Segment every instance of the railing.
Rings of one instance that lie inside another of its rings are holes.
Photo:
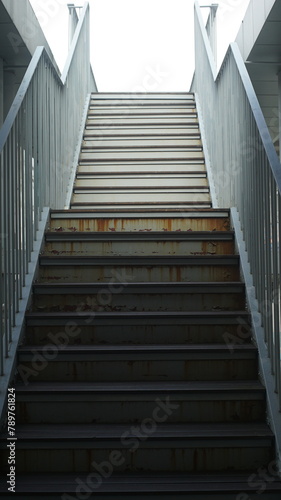
[[[208,151],[215,183],[217,199],[219,207],[236,207],[238,211],[247,251],[257,299],[268,352],[271,362],[271,370],[274,377],[275,391],[278,395],[281,409],[280,356],[280,300],[281,296],[280,281],[281,257],[279,242],[281,242],[281,167],[255,93],[237,45],[231,44],[220,69],[217,75],[208,39],[201,16],[199,5],[195,3],[195,53],[196,67],[192,90],[196,92],[202,112]]]
[[[1,237],[0,264],[1,275],[0,290],[0,367],[1,375],[7,377],[7,361],[11,355],[11,345],[19,341],[15,336],[16,318],[25,285],[28,268],[43,208],[64,208],[72,170],[75,166],[73,160],[86,99],[89,93],[96,90],[90,65],[89,50],[89,7],[86,3],[81,14],[70,48],[68,59],[62,77],[57,72],[44,48],[38,47],[33,57],[6,119],[0,131],[0,233]]]

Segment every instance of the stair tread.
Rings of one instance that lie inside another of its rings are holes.
[[[199,438],[222,440],[226,438],[235,440],[239,438],[273,437],[273,433],[267,425],[263,423],[252,423],[231,423],[223,424],[219,423],[189,424],[159,424],[149,439],[166,439],[170,438],[179,439],[201,439]],[[126,424],[89,424],[85,425],[63,424],[36,424],[22,425],[18,424],[16,433],[18,441],[26,440],[30,441],[35,440],[68,440],[109,439],[119,439],[125,431],[127,436],[134,436],[133,430]],[[0,440],[5,441],[6,436],[2,434]]]
[[[160,288],[164,291],[168,288],[168,291],[173,290],[181,292],[181,291],[190,290],[194,293],[198,290],[201,294],[202,288],[206,289],[206,293],[212,293],[210,292],[221,288],[225,288],[228,290],[239,292],[245,290],[245,284],[241,282],[188,282],[190,283],[182,282],[148,282],[150,283],[140,282],[129,283],[120,281],[118,284],[118,293],[120,293],[119,287],[126,287],[122,291],[123,294],[127,289],[130,294],[133,289],[144,290],[149,289],[149,293],[153,293],[153,290]],[[82,290],[87,289],[104,288],[104,283],[96,282],[82,283],[75,282],[66,284],[60,283],[35,283],[33,286],[33,291],[41,290],[45,293],[53,289],[58,291],[58,294],[63,288],[64,294],[68,292],[64,288],[68,289],[70,294],[73,293],[73,288]]]
[[[70,312],[36,312],[33,311],[25,313],[27,318],[33,318],[48,317],[53,318],[72,317],[76,318],[97,317],[101,318],[106,317],[112,318],[117,317],[121,318],[124,317],[150,317],[181,318],[189,317],[194,318],[200,317],[211,318],[215,318],[218,316],[228,318],[236,317],[237,318],[241,317],[250,319],[250,314],[244,310],[240,311],[237,310],[233,311],[188,311],[184,312],[180,311],[121,311],[108,312],[90,311],[82,312],[84,311]]]
[[[233,240],[234,235],[234,231],[193,231],[189,230],[183,231],[152,231],[148,230],[128,231],[110,231],[106,232],[96,231],[84,231],[70,230],[66,231],[45,231],[45,239],[48,241],[53,240],[73,240],[71,239],[80,240],[85,240],[85,239],[101,241],[116,240],[120,239],[125,240],[131,240],[146,239],[153,240],[153,238],[161,241],[174,240],[206,239],[215,240],[221,239],[226,240]]]
[[[64,260],[70,262],[73,260],[84,262],[90,261],[93,265],[95,261],[98,266],[102,261],[106,262],[110,262],[113,260],[117,262],[127,262],[142,261],[144,264],[152,261],[154,265],[160,265],[163,263],[167,263],[173,265],[177,262],[189,262],[195,264],[196,262],[204,264],[204,263],[209,261],[217,264],[225,261],[230,264],[238,264],[240,257],[232,254],[228,255],[215,255],[176,255],[138,256],[125,255],[110,256],[106,255],[84,256],[75,256],[46,256],[44,255],[40,257],[40,260],[45,263],[55,261],[59,262]]]
[[[57,347],[59,351],[66,354],[77,353],[103,353],[111,352],[115,353],[120,352],[129,352],[133,353],[142,352],[158,352],[179,353],[183,352],[190,353],[190,352],[199,353],[207,352],[212,353],[225,353],[233,355],[233,351],[237,352],[242,351],[256,352],[257,348],[252,344],[232,345],[231,353],[227,344],[188,344],[190,345],[184,344],[179,345],[171,344],[172,345],[167,344],[161,345],[162,344],[152,345],[124,345],[117,344],[115,345],[72,345]],[[17,353],[27,353],[33,350],[37,352],[45,351],[45,347],[33,344],[35,345],[27,345],[19,348]]]
[[[63,393],[63,394],[75,392],[89,394],[94,392],[101,393],[105,392],[109,393],[124,392],[140,392],[148,393],[157,391],[168,392],[201,392],[236,391],[256,391],[264,393],[264,387],[258,380],[250,381],[204,381],[200,382],[196,381],[186,382],[181,381],[159,382],[73,382],[69,383],[65,382],[32,382],[27,385],[18,382],[16,385],[16,392],[18,395],[33,393],[40,394],[45,393]]]
[[[249,483],[249,474],[236,473],[230,474],[201,474],[177,473],[173,474],[166,472],[162,474],[134,474],[130,473],[126,474],[113,474],[109,477],[103,479],[98,491],[102,493],[110,492],[115,493],[140,493],[161,492],[165,493],[186,492],[201,492],[205,493],[216,492],[234,492],[238,494],[245,491],[253,492],[253,487]],[[61,493],[62,491],[73,493],[77,491],[77,477],[79,477],[82,484],[86,484],[90,475],[83,473],[67,474],[63,473],[59,474],[41,473],[21,475],[17,472],[17,490],[23,493],[42,492]],[[266,483],[266,491],[281,492],[281,480],[276,476],[271,476],[273,480]],[[0,483],[0,491],[7,491],[7,485],[4,481]]]

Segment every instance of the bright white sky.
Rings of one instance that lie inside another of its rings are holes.
[[[91,61],[97,85],[99,91],[141,91],[149,74],[156,74],[154,91],[188,91],[194,70],[193,25],[193,0],[89,0],[91,16]],[[68,12],[67,3],[83,6],[84,0],[29,0],[36,14],[59,66],[62,71],[66,59],[68,34]],[[200,5],[220,4],[217,14],[218,24],[218,58],[220,63],[229,43],[234,40],[250,0],[199,0]],[[210,9],[203,8],[202,13],[206,15]]]

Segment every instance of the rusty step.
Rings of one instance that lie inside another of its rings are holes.
[[[67,285],[60,283],[34,284],[33,289],[33,301],[32,310],[65,312],[70,311],[127,311],[161,311],[197,311],[242,310],[245,305],[245,288],[243,284],[238,282],[228,283],[150,283],[121,283],[111,284],[110,290],[106,288],[104,283],[68,283]]]
[[[138,255],[142,256],[147,255],[214,255],[233,254],[234,250],[234,236],[232,231],[213,231],[205,232],[189,231],[159,232],[145,231],[131,232],[110,231],[106,232],[76,231],[67,232],[63,231],[49,231],[45,233],[45,244],[42,255],[82,255],[86,256],[95,255]]]
[[[93,257],[83,256],[46,256],[42,255],[39,260],[40,264],[40,271],[39,282],[91,282],[95,281],[110,282],[115,282],[117,274],[119,281],[137,282],[162,281],[204,281],[208,282],[221,281],[239,281],[239,256],[235,255],[189,256],[97,256]]]
[[[30,380],[31,373],[21,369],[16,387],[16,415],[18,423],[98,423],[112,424],[117,423],[141,423],[143,419],[151,416],[157,407],[167,409],[167,423],[230,422],[261,422],[265,419],[266,399],[265,388],[257,381],[193,381],[185,382],[181,381],[119,382],[114,381],[106,382],[36,382]],[[168,412],[171,404],[174,411]]]
[[[92,462],[101,463],[114,451],[119,451],[118,472],[169,472],[180,472],[207,473],[237,471],[251,472],[258,469],[264,463],[274,460],[274,435],[265,424],[254,423],[200,424],[162,424],[160,418],[147,418],[141,429],[120,424],[112,425],[47,425],[17,426],[17,472],[92,472]],[[7,439],[1,434],[0,446],[5,449],[1,459],[2,470],[7,470]]]
[[[101,232],[126,231],[138,232],[147,231],[163,231],[167,233],[170,231],[224,231],[229,230],[229,209],[189,209],[191,208],[180,209],[176,207],[165,210],[155,208],[150,212],[141,208],[133,207],[124,208],[116,207],[114,212],[110,209],[93,209],[89,210],[81,209],[61,210],[52,210],[50,216],[50,230],[55,232],[74,231],[97,231]]]
[[[149,345],[166,343],[183,344],[202,343],[227,344],[231,350],[233,346],[251,342],[252,332],[250,324],[250,317],[245,311],[211,312],[201,311],[196,313],[172,314],[165,313],[155,314],[142,312],[141,314],[102,313],[98,312],[90,314],[81,312],[73,314],[67,313],[26,313],[26,324],[25,335],[27,343],[45,345],[51,343],[57,345],[63,342],[67,345],[92,344],[145,344]],[[109,289],[109,296],[101,298],[100,303],[111,305],[111,293]]]

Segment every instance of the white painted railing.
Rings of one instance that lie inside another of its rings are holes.
[[[78,139],[85,103],[90,92],[96,91],[89,58],[89,5],[86,3],[81,14],[70,48],[66,65],[62,77],[58,74],[47,53],[43,47],[38,47],[33,57],[6,119],[0,131],[0,234],[1,238],[0,265],[1,274],[0,291],[0,364],[1,380],[9,378],[16,346],[20,335],[20,330],[17,318],[25,287],[36,237],[44,207],[64,209],[72,171],[76,166],[73,161]],[[4,387],[0,383],[2,392]]]
[[[236,43],[231,44],[220,69],[217,74],[208,38],[202,19],[199,4],[195,3],[195,74],[191,90],[195,92],[200,106],[204,124],[204,130],[215,188],[219,207],[235,207],[238,213],[251,271],[265,343],[267,347],[267,354],[270,359],[271,373],[274,382],[273,395],[277,393],[279,400],[279,412],[281,407],[280,349],[280,327],[281,319],[280,302],[281,294],[280,281],[281,255],[279,242],[281,241],[281,167],[259,104],[245,66]]]

